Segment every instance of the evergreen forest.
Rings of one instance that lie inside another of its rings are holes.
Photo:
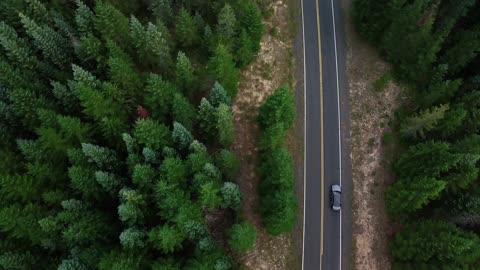
[[[393,165],[397,180],[386,192],[386,207],[391,218],[401,225],[390,243],[390,253],[393,259],[393,270],[422,269],[480,269],[480,184],[479,180],[480,136],[480,0],[354,0],[354,12],[355,24],[360,34],[380,51],[384,58],[392,64],[396,80],[407,86],[409,102],[395,114],[394,129],[400,148]]]
[[[239,70],[250,63],[259,49],[263,30],[261,13],[254,0],[0,0],[0,269],[119,270],[151,269],[156,270],[190,269],[195,270],[225,270],[238,268],[234,254],[252,249],[256,235],[255,228],[241,217],[242,194],[234,181],[240,165],[234,153],[229,150],[235,135],[231,103],[237,92]],[[446,62],[441,65],[435,90],[457,85],[457,90],[440,95],[431,110],[450,104],[444,115],[448,122],[449,131],[432,143],[455,158],[445,158],[446,164],[439,165],[438,183],[457,183],[443,186],[445,196],[473,191],[477,173],[475,163],[480,157],[480,139],[475,133],[476,105],[475,79],[465,66],[475,58],[475,50],[464,64],[441,70],[454,55],[457,47],[475,41],[463,39],[476,36],[478,28],[473,27],[453,36],[445,35],[445,44],[450,44],[442,55]],[[480,195],[470,192],[459,201],[447,200],[459,210],[453,222],[459,223],[475,214],[465,212],[462,207],[480,202]],[[468,232],[445,225],[446,229],[457,230],[460,241]],[[457,15],[454,26],[470,23]],[[459,126],[471,126],[467,135]],[[470,238],[471,243],[478,244],[477,238]],[[431,129],[424,134],[439,134]],[[465,5],[465,14],[471,6]],[[471,250],[465,245],[464,253]],[[458,79],[461,73],[465,80]]]

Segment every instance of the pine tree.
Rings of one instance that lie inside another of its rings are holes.
[[[27,0],[27,5],[25,10],[27,15],[28,16],[34,20],[38,22],[43,24],[47,24],[47,25],[52,23],[52,18],[50,13],[46,6],[40,1],[38,0]]]
[[[414,115],[408,118],[403,121],[400,127],[400,132],[404,137],[413,139],[418,138],[424,139],[426,134],[437,126],[439,121],[443,119],[445,115],[445,113],[449,108],[449,104],[444,104],[437,107],[433,107],[427,110],[421,111]]]
[[[478,153],[473,154],[469,154],[461,155],[461,158],[454,168],[448,172],[450,173],[443,178],[448,182],[448,188],[450,192],[458,194],[471,187],[475,182],[478,179],[479,171],[478,167],[476,165],[480,157]]]
[[[213,33],[211,27],[207,24],[204,28],[202,34],[202,48],[208,51],[213,51],[214,49],[212,45],[213,45]]]
[[[165,253],[171,253],[180,248],[181,248],[184,237],[181,232],[177,227],[169,225],[164,225],[156,227],[149,232],[148,236],[154,247],[160,250]]]
[[[172,0],[153,0],[155,1],[151,1],[149,8],[153,14],[155,18],[156,18],[168,25],[172,22],[173,14],[173,5]]]
[[[160,167],[160,178],[172,183],[178,184],[185,183],[187,179],[186,180],[187,172],[187,168],[184,163],[180,158],[176,157],[170,157],[164,159]]]
[[[65,109],[67,111],[75,111],[79,110],[79,106],[78,104],[79,102],[78,98],[72,90],[66,86],[58,82],[51,82],[52,88],[52,92],[55,97]]]
[[[183,52],[179,51],[178,53],[176,67],[176,77],[177,85],[182,88],[185,95],[190,97],[192,96],[195,80],[194,70],[187,56]]]
[[[42,192],[44,189],[43,185],[47,184],[41,179],[36,179],[31,176],[27,175],[2,175],[0,178],[0,198],[3,200],[13,200],[26,202],[35,201],[39,201],[42,197]]]
[[[191,103],[182,95],[178,93],[175,93],[173,97],[172,111],[172,115],[174,120],[180,123],[186,128],[191,131],[193,126],[193,123],[195,119],[195,113],[196,115],[195,109]]]
[[[20,88],[34,89],[35,88],[39,89],[43,89],[44,87],[36,81],[32,79],[28,80],[28,77],[19,70],[1,59],[0,60],[0,81],[2,82],[3,86],[11,89]]]
[[[216,249],[214,252],[200,253],[188,261],[185,270],[204,270],[213,269],[224,270],[231,269],[233,266],[230,258],[225,255],[223,251]]]
[[[256,238],[257,234],[253,225],[246,221],[244,222],[235,224],[230,228],[229,233],[229,244],[232,249],[238,252],[244,252],[249,250],[253,248]]]
[[[210,91],[210,93],[208,99],[212,106],[217,107],[222,103],[230,106],[231,104],[231,99],[230,97],[225,90],[222,85],[220,85],[216,80],[213,87]]]
[[[443,119],[431,133],[434,134],[439,134],[441,138],[448,138],[453,136],[457,134],[459,129],[464,123],[468,113],[466,109],[461,105],[457,105],[457,106],[450,108],[445,114]]]
[[[217,120],[216,111],[214,107],[209,103],[207,99],[203,98],[199,106],[197,114],[197,122],[199,129],[205,138],[209,140],[212,140],[216,134],[216,124]]]
[[[293,161],[291,155],[285,146],[278,149],[272,149],[272,152],[262,157],[263,161],[261,165],[261,169],[262,175],[263,180],[261,184],[261,193],[267,193],[276,186],[289,187],[293,186]]]
[[[117,160],[115,151],[107,148],[87,143],[82,143],[82,151],[84,155],[88,158],[89,162],[95,163],[99,168],[111,168],[117,166]]]
[[[216,126],[219,138],[219,142],[224,147],[229,147],[234,141],[235,132],[233,122],[233,116],[230,107],[224,104],[220,104],[217,110],[217,121]]]
[[[80,37],[79,45],[75,47],[77,56],[86,64],[91,63],[97,63],[98,69],[103,70],[106,65],[106,58],[103,51],[103,47],[102,43],[99,38],[98,38],[91,33],[89,33]]]
[[[58,30],[57,30],[62,36],[68,40],[70,40],[76,37],[78,31],[75,28],[70,22],[70,21],[65,18],[62,14],[56,11],[51,11],[52,14],[54,25]]]
[[[250,51],[255,52],[260,49],[260,42],[263,34],[263,30],[262,17],[258,7],[255,1],[242,1],[240,4],[240,15],[238,16],[241,27],[246,30],[248,35],[248,39],[250,42]]]
[[[224,45],[220,44],[216,47],[214,54],[209,61],[208,66],[211,76],[213,77],[226,89],[230,96],[232,98],[236,96],[237,90],[238,71],[236,70],[234,61],[232,56]]]
[[[242,29],[238,38],[237,39],[236,44],[237,42],[236,49],[236,60],[238,64],[241,68],[246,66],[253,61],[252,42],[245,29]]]
[[[209,209],[214,209],[218,207],[222,202],[222,198],[219,195],[220,190],[218,186],[215,183],[211,182],[207,182],[203,184],[202,183],[200,190],[200,199],[202,206],[203,207]]]
[[[118,10],[114,7],[108,3],[104,1],[96,1],[95,8],[95,17],[94,22],[96,30],[101,33],[102,37],[106,40],[111,40],[120,45],[127,50],[130,44],[129,25],[129,20]]]
[[[480,223],[480,218],[478,214],[477,214],[480,208],[480,198],[477,192],[469,192],[467,193],[461,193],[456,196],[453,200],[450,200],[445,203],[445,208],[448,209],[448,221],[455,224],[468,227],[473,227]]]
[[[146,32],[145,28],[142,24],[135,16],[131,15],[130,20],[130,34],[136,48],[139,54],[145,54],[144,50],[145,46],[145,32]]]
[[[153,185],[155,178],[156,174],[154,169],[149,165],[140,164],[136,164],[133,171],[132,178],[132,182],[141,188],[147,188]]]
[[[78,145],[82,142],[86,141],[90,141],[91,135],[92,133],[90,125],[82,122],[79,118],[75,117],[61,116],[56,116],[56,122],[57,122],[63,138],[73,146]]]
[[[203,167],[201,171],[199,173],[195,174],[193,182],[195,189],[199,189],[201,185],[206,184],[204,183],[212,182],[217,184],[221,183],[221,174],[219,170],[216,166],[211,163],[206,163]]]
[[[38,258],[34,256],[28,252],[17,252],[9,251],[0,255],[0,266],[5,269],[30,269],[36,265],[38,265],[39,258]]]
[[[232,152],[225,149],[223,149],[219,152],[218,152],[215,158],[215,163],[222,173],[223,176],[228,180],[233,181],[238,174],[240,168],[240,164],[235,154]]]
[[[155,193],[155,200],[156,204],[162,215],[166,219],[172,221],[177,214],[179,206],[183,205],[188,198],[188,196],[177,184],[173,183],[168,183],[165,181],[157,181],[154,191]]]
[[[455,41],[454,45],[448,48],[445,53],[440,59],[439,62],[446,64],[449,66],[448,72],[453,75],[459,72],[477,56],[480,51],[480,25],[476,25],[473,29],[465,30],[455,34]]]
[[[93,28],[94,18],[94,14],[86,4],[81,0],[76,0],[77,10],[76,8],[75,17],[75,22],[77,26],[78,31],[82,34],[86,34],[90,32]]]
[[[146,80],[145,97],[145,104],[152,113],[153,117],[161,121],[165,120],[167,115],[171,110],[175,92],[177,91],[174,85],[168,81],[164,80],[158,75],[154,74],[150,74]],[[174,118],[178,121],[181,119]]]
[[[107,45],[109,52],[108,67],[109,65],[109,75],[112,81],[117,84],[123,88],[128,92],[130,97],[138,97],[142,84],[140,77],[135,68],[133,61],[121,48],[117,46],[114,42],[108,41]]]
[[[68,169],[68,174],[71,180],[71,185],[73,189],[79,191],[83,195],[85,199],[98,199],[101,195],[102,188],[96,180],[94,171],[77,166],[73,166]]]
[[[238,210],[241,204],[242,199],[242,195],[238,185],[234,183],[230,182],[225,182],[223,186],[220,191],[222,196],[222,208],[230,208],[236,210]]]
[[[61,264],[58,266],[58,270],[86,270],[88,269],[86,265],[81,262],[77,259],[70,259],[66,260],[62,260]]]
[[[161,124],[157,121],[148,119],[144,120],[137,120],[135,126],[134,137],[138,143],[142,144],[149,148],[153,150],[161,150],[165,146],[169,145],[171,136],[170,135],[170,131],[165,125]]]
[[[189,240],[193,241],[197,241],[205,237],[208,232],[202,213],[202,209],[200,205],[192,201],[184,201],[183,205],[178,206],[178,211],[175,217],[175,221],[178,225],[181,231]]]
[[[168,40],[168,33],[166,29],[161,25],[157,27],[157,26],[149,22],[147,25],[145,36],[145,53],[148,57],[152,58],[151,63],[159,66],[164,68],[169,66],[171,62],[170,50],[170,46]]]
[[[15,239],[18,241],[28,241],[34,244],[40,244],[45,234],[42,231],[38,222],[42,218],[46,215],[46,211],[37,204],[29,204],[22,205],[18,204],[4,205],[0,208],[0,230],[4,233],[8,233],[9,237]]]
[[[223,7],[218,15],[218,17],[217,32],[222,36],[222,40],[226,42],[227,44],[232,40],[234,36],[236,31],[237,21],[235,14],[231,6],[227,3],[226,3],[224,7]]]
[[[6,52],[6,56],[7,56],[11,63],[14,63],[21,68],[33,70],[41,65],[34,56],[32,49],[28,46],[26,41],[18,36],[14,28],[8,25],[3,22],[0,22],[0,44]]]
[[[396,218],[403,218],[422,208],[431,201],[439,197],[442,191],[447,187],[447,182],[428,178],[421,178],[419,179],[403,179],[399,180],[392,186],[388,188],[386,195],[387,208],[390,215]]]
[[[19,19],[18,13],[19,11],[26,10],[27,1],[11,0],[0,1],[0,16],[5,22],[13,27],[17,28],[21,26],[20,17]]]
[[[145,196],[137,191],[128,188],[124,188],[120,190],[119,195],[121,203],[118,207],[118,215],[120,220],[124,223],[129,226],[133,226],[140,225],[144,223],[145,216],[144,211],[146,211],[145,206],[146,202],[145,201]]]
[[[399,177],[404,178],[420,178],[425,177],[434,178],[438,178],[441,174],[446,172],[458,164],[461,158],[460,155],[452,153],[449,144],[440,142],[432,142],[422,143],[410,146],[406,152],[402,153],[396,162],[394,168]],[[432,157],[436,157],[433,160]]]
[[[456,1],[455,3],[451,3],[447,1],[440,3],[440,7],[438,9],[436,16],[439,19],[436,23],[437,32],[441,35],[447,36],[454,27],[458,22],[460,18],[465,16],[469,10],[475,5],[476,0],[462,0],[460,1]]]
[[[191,134],[181,123],[175,122],[174,121],[172,135],[173,142],[176,146],[178,150],[182,150],[188,147],[189,147],[193,140],[193,136]]]
[[[191,173],[194,174],[201,172],[207,163],[211,163],[212,161],[211,157],[208,154],[206,147],[202,144],[197,141],[193,141],[189,148],[191,152],[188,156],[187,159],[187,163]]]
[[[146,233],[141,230],[132,228],[128,228],[121,233],[119,237],[121,245],[125,248],[131,250],[140,248],[144,248],[146,244],[144,238],[145,238],[145,234]]]
[[[119,140],[119,135],[126,131],[126,121],[127,115],[124,106],[124,101],[120,98],[125,95],[123,93],[119,95],[119,89],[110,83],[104,83],[100,85],[90,73],[84,71],[77,66],[74,66],[74,78],[76,73],[83,74],[84,78],[76,78],[76,82],[71,84],[72,89],[80,99],[82,107],[84,107],[83,112],[88,116],[94,119],[96,123],[100,128],[106,138],[115,140],[115,141]],[[103,91],[99,91],[96,89],[97,85],[101,87]]]
[[[12,107],[16,113],[21,119],[24,126],[32,128],[37,127],[39,123],[38,120],[37,109],[47,108],[47,102],[44,97],[39,95],[32,90],[24,89],[16,89],[15,91],[11,91],[9,97],[12,103]]]
[[[428,1],[417,1],[401,6],[400,1],[392,4],[398,6],[394,10],[399,13],[390,13],[391,17],[391,23],[385,32],[382,42],[382,47],[386,52],[389,60],[395,66],[398,76],[403,79],[418,82],[425,82],[428,78],[428,74],[432,67],[436,59],[437,54],[445,37],[436,35],[432,29],[432,22],[428,20],[426,13],[429,3]],[[401,43],[399,37],[403,38]],[[400,6],[401,10],[397,10]]]
[[[391,23],[396,12],[400,7],[400,1],[392,2],[385,0],[377,1],[379,0],[355,0],[353,3],[353,13],[356,27],[357,27],[361,35],[363,36],[373,44],[379,44],[385,32]]]
[[[193,19],[193,18],[185,8],[182,8],[179,12],[177,16],[176,23],[176,31],[177,37],[181,46],[186,48],[191,47],[198,44],[199,36],[198,30]]]
[[[259,150],[262,152],[260,153],[264,153],[268,154],[268,153],[285,145],[286,131],[283,125],[284,124],[274,124],[274,125],[267,128],[263,133],[258,144],[259,144]]]
[[[108,254],[102,256],[98,265],[98,270],[111,270],[115,269],[128,270],[133,270],[141,268],[143,263],[145,263],[143,258],[133,254],[130,252],[121,252],[117,250],[113,250]]]
[[[477,248],[480,240],[474,233],[467,232],[452,225],[441,221],[424,221],[407,225],[401,232],[397,234],[391,245],[391,254],[395,260],[394,265],[394,269],[405,269],[412,266],[445,269],[457,269],[465,267],[473,267],[480,257],[480,253]]]
[[[293,190],[281,189],[273,193],[267,194],[261,196],[261,202],[260,211],[262,215],[265,228],[269,234],[276,235],[291,231],[295,225],[297,204],[296,203],[296,196]]]
[[[471,134],[462,139],[457,141],[454,146],[453,146],[456,152],[472,154],[476,154],[480,153],[480,135],[476,134]]]
[[[206,24],[206,23],[199,11],[195,11],[195,14],[193,18],[195,24],[198,30],[203,30]]]
[[[260,125],[262,129],[281,123],[286,130],[292,127],[294,122],[295,116],[294,98],[292,93],[290,89],[286,86],[282,86],[275,91],[265,102],[260,108],[258,119]]]
[[[112,194],[117,194],[121,187],[122,186],[122,182],[118,177],[111,173],[103,171],[96,171],[95,174],[95,178],[97,182],[103,189]]]
[[[20,17],[23,25],[28,35],[34,40],[34,44],[38,49],[42,51],[44,56],[49,59],[55,64],[61,68],[64,68],[70,59],[70,53],[71,49],[68,45],[68,41],[64,39],[61,35],[51,28],[47,26],[43,25],[38,25],[37,23],[21,13],[20,12]]]
[[[419,104],[425,107],[442,102],[448,102],[455,94],[459,89],[462,83],[461,79],[453,80],[447,80],[444,78],[448,70],[448,65],[440,65],[434,69],[426,92],[422,94]]]

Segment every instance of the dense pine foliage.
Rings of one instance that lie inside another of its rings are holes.
[[[258,118],[258,122],[262,132],[259,142],[260,158],[261,163],[260,168],[261,179],[260,186],[260,211],[262,215],[265,227],[268,233],[275,235],[291,231],[295,224],[297,206],[294,181],[293,159],[286,145],[286,132],[293,127],[295,116],[294,97],[292,91],[286,86],[282,86],[275,91],[265,102],[260,108]]]
[[[396,129],[402,150],[393,166],[397,177],[395,184],[388,189],[386,196],[387,209],[392,218],[406,225],[397,235],[391,244],[391,253],[394,259],[393,269],[480,269],[480,244],[478,235],[480,228],[480,192],[479,171],[480,149],[480,2],[475,0],[441,1],[419,0],[406,1],[368,0],[356,0],[354,4],[354,15],[359,32],[380,50],[387,60],[393,64],[396,78],[410,86],[413,103],[397,113]]]
[[[158,0],[75,0],[70,1],[42,0],[1,0],[0,8],[0,269],[113,269],[174,269],[236,269],[236,263],[228,254],[232,251],[245,251],[253,246],[256,235],[253,226],[236,216],[243,196],[234,181],[239,167],[235,155],[228,150],[234,139],[231,102],[237,91],[238,68],[249,64],[259,47],[262,31],[261,15],[254,0],[192,0],[188,1]]]

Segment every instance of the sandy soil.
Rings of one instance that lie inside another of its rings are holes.
[[[404,99],[400,87],[391,82],[383,91],[374,92],[373,84],[379,78],[390,68],[380,57],[374,48],[369,45],[358,36],[353,28],[348,7],[351,0],[344,0],[347,37],[347,59],[350,95],[350,103],[353,191],[353,269],[362,270],[387,270],[391,268],[390,259],[388,253],[388,242],[394,231],[386,213],[384,196],[387,186],[393,182],[390,165],[393,146],[382,144],[382,137],[389,129],[388,125],[396,108],[398,108]]]
[[[292,56],[293,38],[290,34],[290,29],[287,24],[290,13],[287,0],[272,0],[269,5],[272,15],[264,21],[264,36],[261,42],[261,48],[254,63],[242,71],[242,77],[237,97],[234,101],[233,107],[235,127],[237,131],[233,149],[241,161],[241,168],[240,175],[237,181],[244,195],[243,212],[246,218],[256,226],[258,234],[254,250],[246,254],[241,255],[240,260],[246,269],[271,270],[278,270],[287,269],[287,262],[292,253],[292,238],[290,234],[274,237],[269,236],[263,228],[261,218],[258,212],[259,200],[257,190],[259,178],[257,172],[258,155],[257,142],[259,131],[256,121],[259,107],[274,90],[282,84],[287,83],[293,71]]]

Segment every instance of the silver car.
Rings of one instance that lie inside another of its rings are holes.
[[[330,199],[330,203],[333,211],[340,211],[341,209],[341,187],[338,185],[332,185],[331,188]]]

